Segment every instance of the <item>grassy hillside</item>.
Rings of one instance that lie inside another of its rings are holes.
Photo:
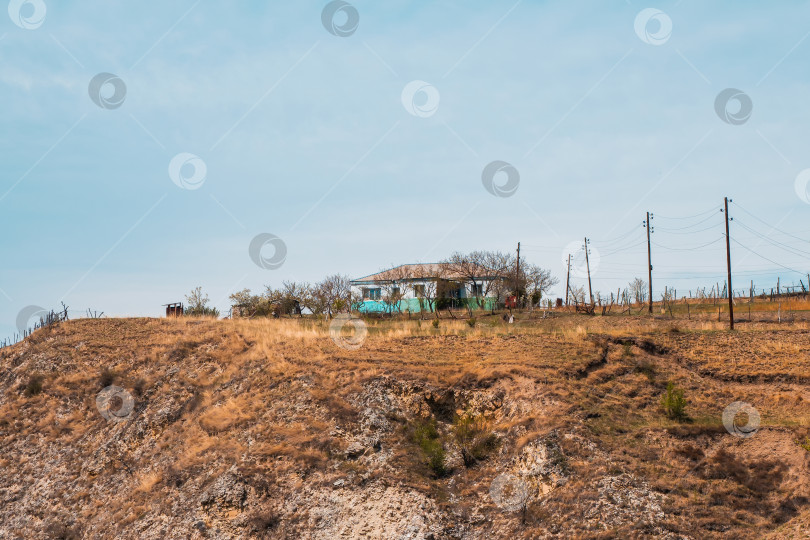
[[[428,321],[369,322],[368,337],[356,351],[336,346],[325,323],[293,320],[237,321],[128,319],[80,320],[46,328],[0,354],[0,538],[514,538],[563,537],[758,538],[769,535],[800,537],[810,514],[810,450],[810,386],[810,333],[806,324],[751,323],[732,334],[713,321],[596,318],[572,315],[505,325],[499,318],[480,319],[474,328],[463,321],[442,320],[436,329]],[[731,436],[722,423],[723,410],[736,400],[752,404],[760,416],[760,429],[747,438]],[[669,414],[661,404],[669,382],[686,398],[682,414]]]

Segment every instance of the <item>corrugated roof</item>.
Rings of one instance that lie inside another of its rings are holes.
[[[356,284],[385,281],[391,280],[390,275],[398,272],[393,271],[401,269],[405,270],[405,275],[410,276],[412,280],[417,275],[421,277],[436,277],[441,273],[443,279],[458,280],[465,279],[465,276],[457,272],[453,272],[447,263],[417,263],[401,265],[373,274],[352,280],[351,284]]]

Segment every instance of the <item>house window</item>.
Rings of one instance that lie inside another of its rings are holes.
[[[392,297],[394,297],[395,298],[400,296],[401,289],[398,287],[393,287],[392,290]]]
[[[472,295],[475,296],[483,296],[483,285],[481,284],[475,284],[473,285],[472,286]]]
[[[419,298],[421,298],[425,296],[425,285],[414,285],[413,287],[415,296]]]
[[[379,300],[381,297],[381,288],[363,288],[363,298],[370,300]]]

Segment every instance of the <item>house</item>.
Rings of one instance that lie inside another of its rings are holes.
[[[464,274],[448,263],[429,263],[425,264],[406,264],[350,281],[352,292],[355,296],[362,299],[357,309],[363,312],[397,312],[401,313],[427,311],[449,307],[458,308],[472,305],[474,309],[491,309],[499,304],[506,291],[506,285],[502,276],[492,276],[482,267],[468,267]]]

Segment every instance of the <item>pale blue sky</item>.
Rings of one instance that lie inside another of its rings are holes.
[[[157,2],[89,1],[69,3],[44,0],[48,10],[40,27],[23,30],[8,17],[0,19],[0,90],[3,104],[0,218],[3,234],[0,271],[0,336],[13,334],[17,313],[29,304],[55,308],[62,298],[74,310],[97,309],[112,315],[160,315],[163,303],[180,300],[193,287],[201,284],[222,311],[232,290],[280,284],[285,279],[316,281],[328,272],[362,276],[393,264],[440,259],[454,250],[513,249],[519,240],[529,261],[548,267],[564,282],[563,249],[586,234],[603,257],[594,272],[594,288],[608,292],[647,272],[642,212],[656,212],[654,258],[656,295],[666,284],[683,290],[722,281],[726,257],[721,241],[695,251],[676,251],[721,239],[722,215],[703,212],[720,207],[724,194],[765,221],[799,237],[770,236],[793,251],[758,238],[742,224],[767,234],[769,227],[733,207],[732,237],[784,267],[808,271],[810,208],[793,191],[796,174],[810,166],[808,126],[810,2],[576,2],[351,2],[361,18],[356,33],[335,37],[323,27],[320,14],[327,2]],[[777,275],[798,283],[799,275],[733,245],[737,288],[771,285]],[[512,197],[494,197],[482,187],[481,170],[495,159],[511,163],[520,173],[520,187]],[[251,239],[262,232],[276,234],[287,244],[287,260],[276,271],[259,268],[247,254]],[[715,112],[715,97],[726,88],[739,88],[753,100],[751,119],[740,125],[725,124]],[[182,190],[168,176],[169,161],[185,151],[203,159],[208,172],[198,190]],[[99,107],[88,96],[89,81],[100,72],[116,74],[127,86],[123,105],[110,110]],[[415,79],[432,84],[440,96],[438,107],[428,118],[410,115],[401,101],[402,88]],[[633,29],[637,14],[649,6],[663,11],[672,23],[672,33],[660,46],[644,42]],[[664,216],[696,216],[690,220],[664,220]]]

